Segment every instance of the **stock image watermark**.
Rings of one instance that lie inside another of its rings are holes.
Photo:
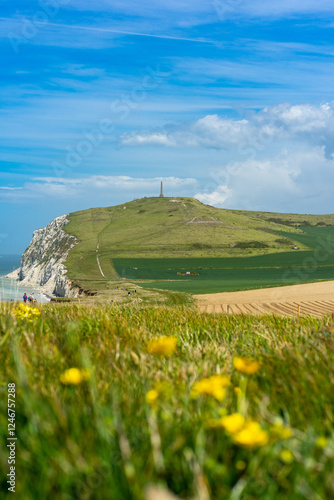
[[[256,160],[260,152],[264,151],[266,147],[273,143],[275,136],[275,131],[280,130],[282,125],[280,119],[273,115],[270,120],[267,122],[265,127],[261,127],[257,130],[253,132],[249,138],[239,143],[236,149],[236,159],[232,162],[227,163],[225,166],[213,168],[209,171],[210,178],[201,191],[201,194],[210,194],[211,191],[214,191],[218,188],[223,186],[227,189],[232,184],[233,180],[243,173],[246,161]]]
[[[15,54],[18,54],[21,46],[27,44],[35,38],[44,26],[45,26],[53,19],[57,16],[61,7],[69,3],[71,0],[39,0],[39,9],[36,10],[29,20],[28,18],[23,19],[18,33],[10,32],[6,35]]]
[[[52,166],[57,177],[62,177],[73,172],[73,170],[79,167],[85,159],[92,155],[96,148],[102,144],[106,137],[110,137],[115,131],[115,127],[122,121],[126,120],[132,111],[139,107],[148,97],[148,92],[156,89],[170,73],[162,72],[158,64],[155,68],[149,67],[145,67],[145,73],[140,84],[133,87],[133,89],[127,93],[122,94],[121,98],[111,102],[110,107],[110,114],[100,119],[96,127],[89,130],[82,130],[81,137],[77,143],[73,146],[67,145],[65,148],[67,152],[63,161],[53,161]]]
[[[214,0],[213,5],[214,8],[221,22],[225,21],[229,15],[233,14],[238,8],[239,7],[244,3],[244,0]]]
[[[8,460],[9,472],[7,473],[8,481],[7,479],[8,486],[8,490],[15,494],[16,480],[16,440],[17,442],[16,433],[16,427],[15,420],[16,414],[15,410],[16,404],[16,390],[15,383],[8,383],[8,411],[7,409],[8,417],[8,428],[7,447],[9,452],[8,456]]]

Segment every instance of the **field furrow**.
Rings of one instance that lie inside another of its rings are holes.
[[[199,304],[199,308],[200,312],[219,314],[243,314],[250,315],[277,314],[283,316],[298,316],[299,313],[302,316],[310,315],[316,317],[321,317],[325,315],[334,313],[334,303],[323,302],[319,301],[302,301],[300,302],[276,302],[254,303],[213,304]]]

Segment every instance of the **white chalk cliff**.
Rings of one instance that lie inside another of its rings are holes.
[[[67,214],[56,218],[43,229],[39,229],[33,232],[32,241],[22,255],[20,267],[18,271],[18,279],[24,284],[35,287],[41,287],[45,291],[60,297],[76,297],[79,293],[79,288],[73,287],[71,281],[66,274],[67,270],[64,264],[70,250],[76,245],[77,241],[76,237],[68,234],[63,228],[68,223]]]

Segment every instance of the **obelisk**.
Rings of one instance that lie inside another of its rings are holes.
[[[161,184],[160,197],[164,197],[163,190],[163,183],[161,180]]]

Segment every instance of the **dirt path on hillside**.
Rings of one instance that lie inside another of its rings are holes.
[[[102,276],[105,277],[104,273],[103,272],[100,264],[98,252],[100,244],[99,246],[99,239],[97,243],[96,254],[96,258],[99,270]]]
[[[194,296],[201,312],[258,314],[271,313],[290,316],[299,314],[304,315],[310,314],[317,317],[327,314],[334,313],[334,281],[322,282],[271,288],[237,292],[229,292],[199,295]]]

